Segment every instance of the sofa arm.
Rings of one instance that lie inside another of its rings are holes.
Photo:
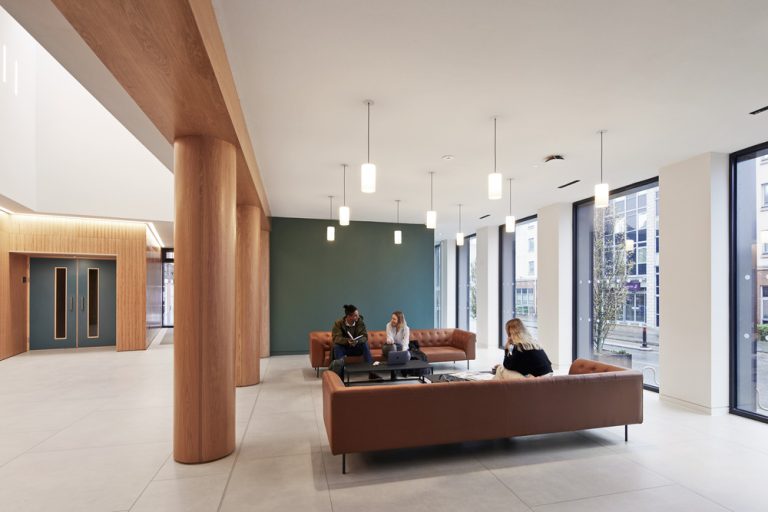
[[[476,334],[471,332],[458,329],[454,329],[451,338],[451,345],[464,351],[466,355],[467,360],[474,360],[476,357]]]
[[[314,331],[309,333],[309,355],[312,368],[319,368],[325,365],[325,352],[331,350],[331,333],[326,331]]]

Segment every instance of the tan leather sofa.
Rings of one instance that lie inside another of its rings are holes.
[[[335,372],[323,373],[323,415],[331,453],[343,455],[342,468],[346,471],[346,454],[352,453],[462,442],[624,425],[627,441],[627,425],[643,423],[643,385],[641,372],[578,358],[571,366],[569,374],[549,377],[506,380],[346,387]],[[412,418],[404,429],[403,418]]]
[[[475,359],[476,334],[458,329],[424,329],[424,330],[410,330],[410,339],[419,342],[420,348],[427,356],[429,362],[466,361],[469,369],[469,361]],[[311,366],[319,372],[320,367],[329,367],[332,347],[331,331],[314,331],[309,333],[310,357]],[[368,343],[374,360],[381,360],[382,352],[381,348],[386,342],[386,331],[368,331]],[[347,362],[361,362],[363,357],[350,357]]]

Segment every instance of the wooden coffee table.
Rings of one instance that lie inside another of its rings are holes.
[[[345,385],[348,386],[356,384],[362,384],[375,383],[380,382],[375,380],[367,381],[350,381],[350,374],[391,371],[391,376],[390,380],[396,380],[395,373],[396,371],[429,369],[429,374],[432,374],[432,368],[428,362],[417,360],[411,360],[403,364],[395,364],[381,363],[377,365],[366,363],[350,364],[344,366],[345,380]],[[423,375],[417,376],[399,377],[399,379],[406,380],[416,379],[424,383]]]

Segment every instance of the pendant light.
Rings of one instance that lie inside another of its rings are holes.
[[[350,208],[346,204],[346,171],[347,165],[342,163],[343,169],[343,201],[342,206],[339,207],[339,222],[340,226],[348,226],[350,223]]]
[[[463,246],[464,244],[464,233],[462,232],[461,225],[461,204],[458,205],[459,215],[459,229],[457,233],[456,234],[456,245],[459,246]]]
[[[502,174],[497,171],[497,131],[496,129],[497,121],[496,117],[493,118],[494,124],[494,171],[488,175],[488,196],[490,200],[497,200],[502,198],[502,188],[503,181]]]
[[[601,129],[598,133],[600,134],[600,183],[595,185],[595,208],[604,208],[609,206],[609,185],[603,181],[603,135],[606,131]]]
[[[327,241],[333,242],[335,239],[335,227],[332,225],[328,225],[326,232],[326,237]],[[333,220],[333,196],[329,196],[330,204],[329,218],[332,223]]]
[[[368,119],[367,126],[367,161],[361,167],[361,189],[363,193],[374,193],[376,188],[376,168],[375,164],[371,163],[370,154],[370,108],[374,101],[371,100],[366,100],[365,102],[367,106]]]
[[[398,245],[402,244],[402,231],[400,230],[399,219],[399,209],[400,199],[396,200],[397,210],[396,228],[397,228],[394,232],[394,245]]]
[[[427,213],[426,218],[426,225],[427,229],[436,229],[436,212],[433,205],[433,180],[434,172],[429,172],[430,176],[430,209]]]
[[[512,202],[511,189],[512,179],[510,178],[508,179],[509,189],[509,213],[506,217],[505,228],[506,233],[511,233],[515,232],[515,225],[516,221],[515,216],[512,215]]]

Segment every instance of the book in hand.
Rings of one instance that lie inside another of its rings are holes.
[[[362,335],[349,339],[349,343],[353,345],[357,344],[358,340],[364,336]]]

